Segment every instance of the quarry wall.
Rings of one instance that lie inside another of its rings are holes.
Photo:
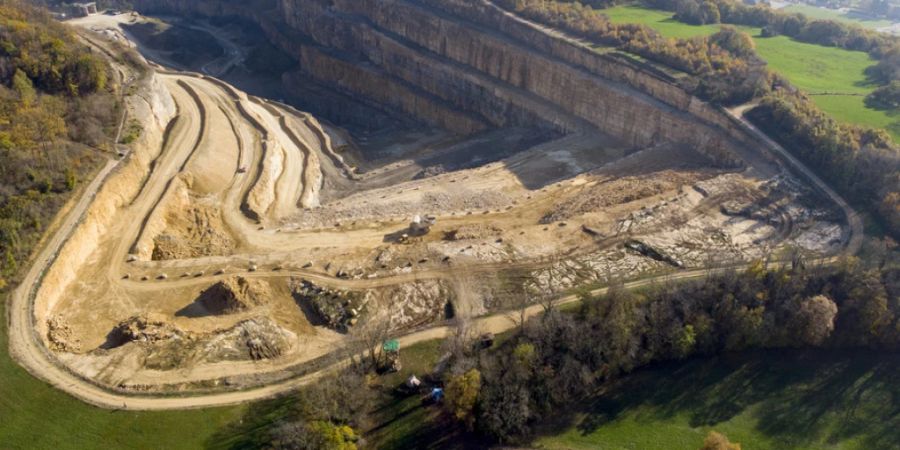
[[[282,0],[265,2],[269,11],[242,6],[228,0],[187,2],[171,0],[138,0],[138,10],[241,16],[259,24],[272,42],[297,59],[304,74],[344,92],[362,96],[426,122],[463,134],[480,131],[487,126],[525,125],[545,127],[565,132],[592,126],[636,148],[667,141],[687,144],[724,162],[733,161],[732,146],[749,142],[744,132],[719,109],[694,98],[668,76],[651,67],[616,53],[599,53],[578,42],[547,31],[501,9],[486,0]]]

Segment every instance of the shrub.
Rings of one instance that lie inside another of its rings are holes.
[[[887,109],[891,110],[900,108],[900,80],[894,80],[888,84],[877,89],[867,96],[866,101],[868,106],[881,109]]]

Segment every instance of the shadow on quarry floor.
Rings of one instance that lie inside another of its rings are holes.
[[[197,318],[206,317],[216,315],[205,307],[204,308],[203,304],[198,300],[191,303],[179,310],[175,313],[176,317]]]
[[[617,140],[595,131],[574,133],[564,136],[559,136],[533,146],[526,150],[504,160],[504,165],[528,190],[539,190],[549,185],[595,169],[625,156],[632,151]]]
[[[298,293],[294,292],[292,296],[295,302],[301,310],[309,324],[315,327],[323,327],[328,325],[327,321],[322,316],[310,303],[309,299]]]
[[[358,149],[351,155],[363,174],[370,177],[360,187],[364,189],[375,189],[390,186],[407,181],[425,178],[451,172],[475,168],[511,158],[543,143],[557,139],[558,135],[553,132],[534,128],[512,127],[490,130],[468,136],[457,136],[422,126],[418,129],[398,129],[372,134],[352,134]]]

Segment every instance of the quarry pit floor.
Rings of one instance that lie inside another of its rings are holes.
[[[165,99],[147,107],[133,107],[129,113],[143,124],[146,136],[98,188],[96,204],[85,203],[86,214],[41,280],[32,311],[38,341],[69,374],[121,395],[220,392],[285,383],[316,367],[354,339],[354,327],[380,327],[393,335],[431,336],[447,319],[488,317],[549,297],[563,297],[573,288],[637,279],[682,278],[710,267],[735,266],[796,251],[825,258],[843,251],[851,233],[837,209],[776,163],[748,157],[740,167],[719,167],[694,150],[669,143],[636,149],[599,132],[586,130],[564,135],[513,126],[461,137],[431,129],[359,136],[282,103],[250,95],[207,75],[158,68],[136,97]],[[337,327],[323,319],[322,303],[335,302],[339,319],[353,326]],[[239,52],[229,51],[225,60],[204,68],[240,64]],[[410,225],[417,217],[435,219],[425,231]],[[508,318],[482,324],[492,331]],[[105,197],[116,198],[105,208],[95,207]],[[121,40],[126,34],[109,29]]]

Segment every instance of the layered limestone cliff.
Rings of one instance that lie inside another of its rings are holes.
[[[664,74],[621,54],[602,54],[506,12],[487,0],[283,0],[260,2],[252,8],[228,0],[187,2],[171,0],[138,0],[138,9],[150,12],[172,12],[244,17],[260,25],[271,41],[297,59],[302,74],[322,84],[464,135],[491,127],[518,125],[535,126],[567,132],[593,127],[638,148],[662,142],[677,142],[691,146],[724,162],[734,161],[730,150],[744,138],[742,131],[716,108],[695,99]]]

